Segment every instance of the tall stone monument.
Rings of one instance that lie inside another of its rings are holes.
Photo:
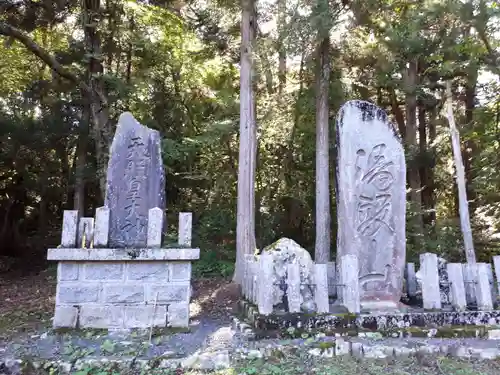
[[[149,209],[156,207],[165,209],[165,177],[161,155],[161,140],[159,132],[142,125],[136,121],[132,114],[125,112],[120,117],[110,151],[110,158],[108,166],[105,204],[110,210],[109,246],[117,248],[132,247],[142,247],[146,246],[148,213]]]
[[[355,254],[359,260],[359,278],[361,310],[393,310],[398,309],[402,291],[406,250],[405,245],[406,171],[404,150],[400,138],[384,111],[369,102],[354,100],[344,104],[338,114],[336,127],[337,167],[336,190],[338,225],[337,250],[337,263],[345,254]]]

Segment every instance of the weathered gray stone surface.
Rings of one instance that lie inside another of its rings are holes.
[[[132,280],[151,281],[156,282],[169,281],[169,264],[165,262],[131,262],[127,264],[127,279]]]
[[[295,313],[300,311],[301,302],[300,287],[300,269],[299,264],[295,262],[288,265],[287,272],[287,296],[288,306],[289,312]]]
[[[354,313],[360,313],[360,295],[358,278],[357,276],[359,272],[359,262],[357,258],[354,254],[346,254],[340,258],[339,265],[339,269],[340,275],[339,279],[340,283],[338,290],[339,290],[338,294],[342,305],[346,307],[349,312]]]
[[[493,262],[494,270],[496,278],[496,284],[493,286],[496,290],[496,295],[500,295],[500,255],[499,257],[498,255],[493,257]]]
[[[359,260],[360,294],[362,308],[370,309],[371,304],[377,309],[382,305],[386,308],[398,308],[402,291],[405,257],[406,171],[404,149],[394,127],[389,121],[385,112],[371,103],[356,100],[347,102],[340,110],[337,119],[337,201],[338,228],[337,247],[337,262],[346,254],[356,255]]]
[[[463,269],[462,264],[458,263],[447,263],[447,271],[448,279],[450,283],[450,301],[453,307],[457,311],[464,311],[466,308],[466,302],[465,287],[463,277]]]
[[[112,262],[91,262],[93,263],[88,263],[83,266],[84,272],[84,276],[85,280],[111,280],[118,281],[124,279],[124,272],[125,264],[116,263]]]
[[[421,272],[423,305],[424,309],[441,309],[441,295],[439,285],[438,262],[438,258],[436,254],[430,253],[425,253],[420,255],[420,261],[421,267],[419,272]]]
[[[147,243],[147,225],[149,209],[154,207],[165,208],[165,177],[161,152],[161,138],[159,133],[138,123],[130,113],[123,113],[120,117],[110,151],[110,157],[107,174],[107,184],[105,204],[110,210],[110,223],[109,246],[118,248],[129,247],[145,247]]]
[[[274,308],[280,309],[280,305],[284,305],[284,301],[287,269],[288,265],[294,262],[298,262],[300,269],[301,295],[301,311],[308,312],[312,312],[316,310],[316,305],[314,301],[314,292],[312,285],[314,282],[314,264],[309,253],[294,241],[287,238],[283,238],[263,249],[261,256],[266,256],[273,265],[272,281],[265,284],[265,290],[259,291],[260,295],[266,293],[271,296]],[[263,275],[258,274],[259,278]]]
[[[173,260],[195,260],[199,259],[200,253],[200,249],[196,248],[189,249],[185,248],[175,249],[171,248],[165,249],[149,249],[145,248],[135,249],[92,249],[70,248],[56,248],[48,250],[47,260],[70,261],[144,261]]]
[[[329,296],[334,297],[336,297],[337,293],[337,271],[336,262],[328,262],[327,264],[328,282]]]
[[[417,284],[415,268],[415,264],[413,263],[407,263],[406,268],[406,291],[409,297],[412,298],[416,296],[417,292]]]
[[[171,262],[170,264],[169,262],[170,270],[170,276],[169,280],[172,281],[190,281],[191,279],[192,270],[191,263],[189,262]]]
[[[257,299],[259,312],[264,315],[270,315],[273,311],[273,307],[275,303],[276,289],[274,274],[275,269],[273,256],[270,252],[265,252],[260,255],[259,261],[258,284],[259,282],[258,293],[258,297]],[[284,296],[280,295],[281,299]],[[282,276],[285,277],[286,273]]]
[[[180,246],[184,246],[189,247],[191,246],[192,232],[192,213],[188,212],[180,212],[179,215],[179,225],[178,242]]]
[[[488,277],[488,268],[486,263],[476,263],[477,271],[477,275],[476,294],[477,306],[479,310],[489,311],[493,309],[492,295],[491,290],[490,281]]]
[[[189,302],[181,302],[179,303],[170,303],[167,308],[168,322],[169,326],[174,327],[187,327],[189,324]]]
[[[65,210],[63,214],[63,225],[61,239],[61,246],[65,248],[72,248],[76,246],[78,226],[78,219],[79,215],[77,210]]]
[[[147,248],[160,248],[162,243],[164,213],[161,208],[156,207],[150,209],[148,213],[147,238]]]
[[[477,268],[476,264],[464,263],[463,268],[464,281],[466,292],[466,299],[468,305],[476,305],[477,303],[476,295],[477,291],[476,292],[477,286]]]
[[[316,312],[321,314],[329,312],[329,306],[328,285],[327,268],[327,264],[314,264],[314,277],[315,285],[314,298],[316,306]]]
[[[58,277],[58,281],[73,281],[78,280],[79,276],[80,268],[78,263],[72,262],[59,262],[58,265],[58,269],[57,273]]]
[[[104,206],[105,207],[100,207],[96,209],[94,230],[93,247],[97,248],[100,247],[107,247],[109,238],[109,221],[110,213],[109,208]]]

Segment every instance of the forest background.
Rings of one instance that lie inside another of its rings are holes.
[[[426,0],[422,1],[384,0],[349,1],[271,0],[262,1],[200,0],[145,1],[103,0],[5,0],[0,3],[0,259],[32,265],[45,264],[46,248],[58,246],[63,209],[77,209],[90,217],[102,203],[108,148],[119,114],[130,110],[141,123],[161,131],[165,170],[169,236],[175,239],[178,211],[193,211],[194,245],[201,248],[201,259],[196,264],[196,273],[230,275],[234,269],[236,250],[237,189],[240,133],[240,72],[247,77],[244,97],[255,116],[247,120],[255,134],[255,246],[260,249],[283,236],[291,238],[314,254],[317,232],[317,199],[327,198],[319,206],[330,206],[321,223],[330,227],[331,237],[321,239],[334,257],[337,226],[335,204],[335,118],[339,107],[348,99],[370,100],[387,111],[404,140],[408,173],[407,252],[409,261],[430,250],[450,260],[465,260],[450,134],[444,111],[446,82],[452,82],[453,110],[459,130],[475,249],[478,261],[490,261],[490,256],[500,253],[498,231],[500,223],[500,7],[497,1]],[[321,185],[329,182],[329,190],[317,196],[316,150],[330,151]],[[249,64],[239,64],[243,51],[250,53]]]

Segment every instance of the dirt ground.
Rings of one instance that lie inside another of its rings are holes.
[[[14,336],[22,334],[28,334],[50,327],[55,302],[56,272],[55,266],[44,270],[27,274],[23,274],[19,272],[0,273],[0,341],[5,341]],[[191,311],[192,318],[199,318],[201,314],[206,318],[228,320],[237,305],[239,294],[238,288],[227,279],[220,278],[204,278],[193,281]]]

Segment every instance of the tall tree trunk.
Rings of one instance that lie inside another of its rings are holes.
[[[95,147],[97,164],[97,175],[103,200],[105,195],[106,179],[106,172],[108,160],[109,145],[111,140],[111,130],[109,127],[109,110],[107,106],[103,106],[100,98],[107,97],[102,76],[104,72],[102,61],[101,46],[101,42],[99,32],[97,28],[100,20],[101,10],[100,0],[83,0],[83,23],[85,42],[85,50],[89,57],[89,62],[88,69],[90,80],[91,95],[89,99],[93,126],[92,129],[92,135],[95,143]]]
[[[456,126],[453,111],[452,97],[451,82],[448,80],[446,89],[447,93],[446,104],[446,115],[449,123],[451,139],[456,171],[456,179],[458,190],[460,213],[460,220],[466,256],[467,262],[470,263],[476,263],[476,258],[473,241],[466,189],[466,185],[464,169],[460,147],[460,140],[459,133]]]
[[[418,66],[417,59],[412,59],[408,65],[405,76],[406,130],[406,143],[407,149],[414,159],[418,153],[417,136],[417,104]],[[410,190],[409,198],[416,210],[412,230],[418,237],[416,240],[418,244],[421,241],[423,233],[423,222],[421,212],[421,184],[419,170],[414,160],[410,163],[407,174]]]
[[[286,50],[284,41],[285,37],[286,17],[286,0],[278,0],[278,44],[278,78],[279,82],[278,89],[278,100],[282,100],[282,96],[284,89],[286,85]]]
[[[328,36],[319,40],[317,51],[316,92],[316,216],[315,214],[316,224],[315,263],[327,263],[330,259],[330,236],[331,232],[330,217],[329,163],[329,105],[328,101],[329,93],[329,78],[330,74],[329,57],[330,40]]]
[[[477,195],[473,185],[476,173],[474,171],[472,163],[477,153],[477,147],[475,141],[469,137],[463,144],[462,151],[462,156],[464,163],[464,169],[466,181],[466,190],[469,203],[470,214],[473,218],[475,212]],[[474,129],[474,114],[476,99],[476,90],[478,75],[478,66],[473,61],[468,68],[465,89],[465,127],[470,130]]]
[[[255,27],[254,0],[242,0],[241,43],[240,86],[240,138],[238,173],[237,219],[236,238],[236,265],[233,280],[240,285],[243,277],[245,255],[253,254],[256,248],[255,231],[255,192],[256,136],[255,111],[252,79],[253,55],[253,39]]]

